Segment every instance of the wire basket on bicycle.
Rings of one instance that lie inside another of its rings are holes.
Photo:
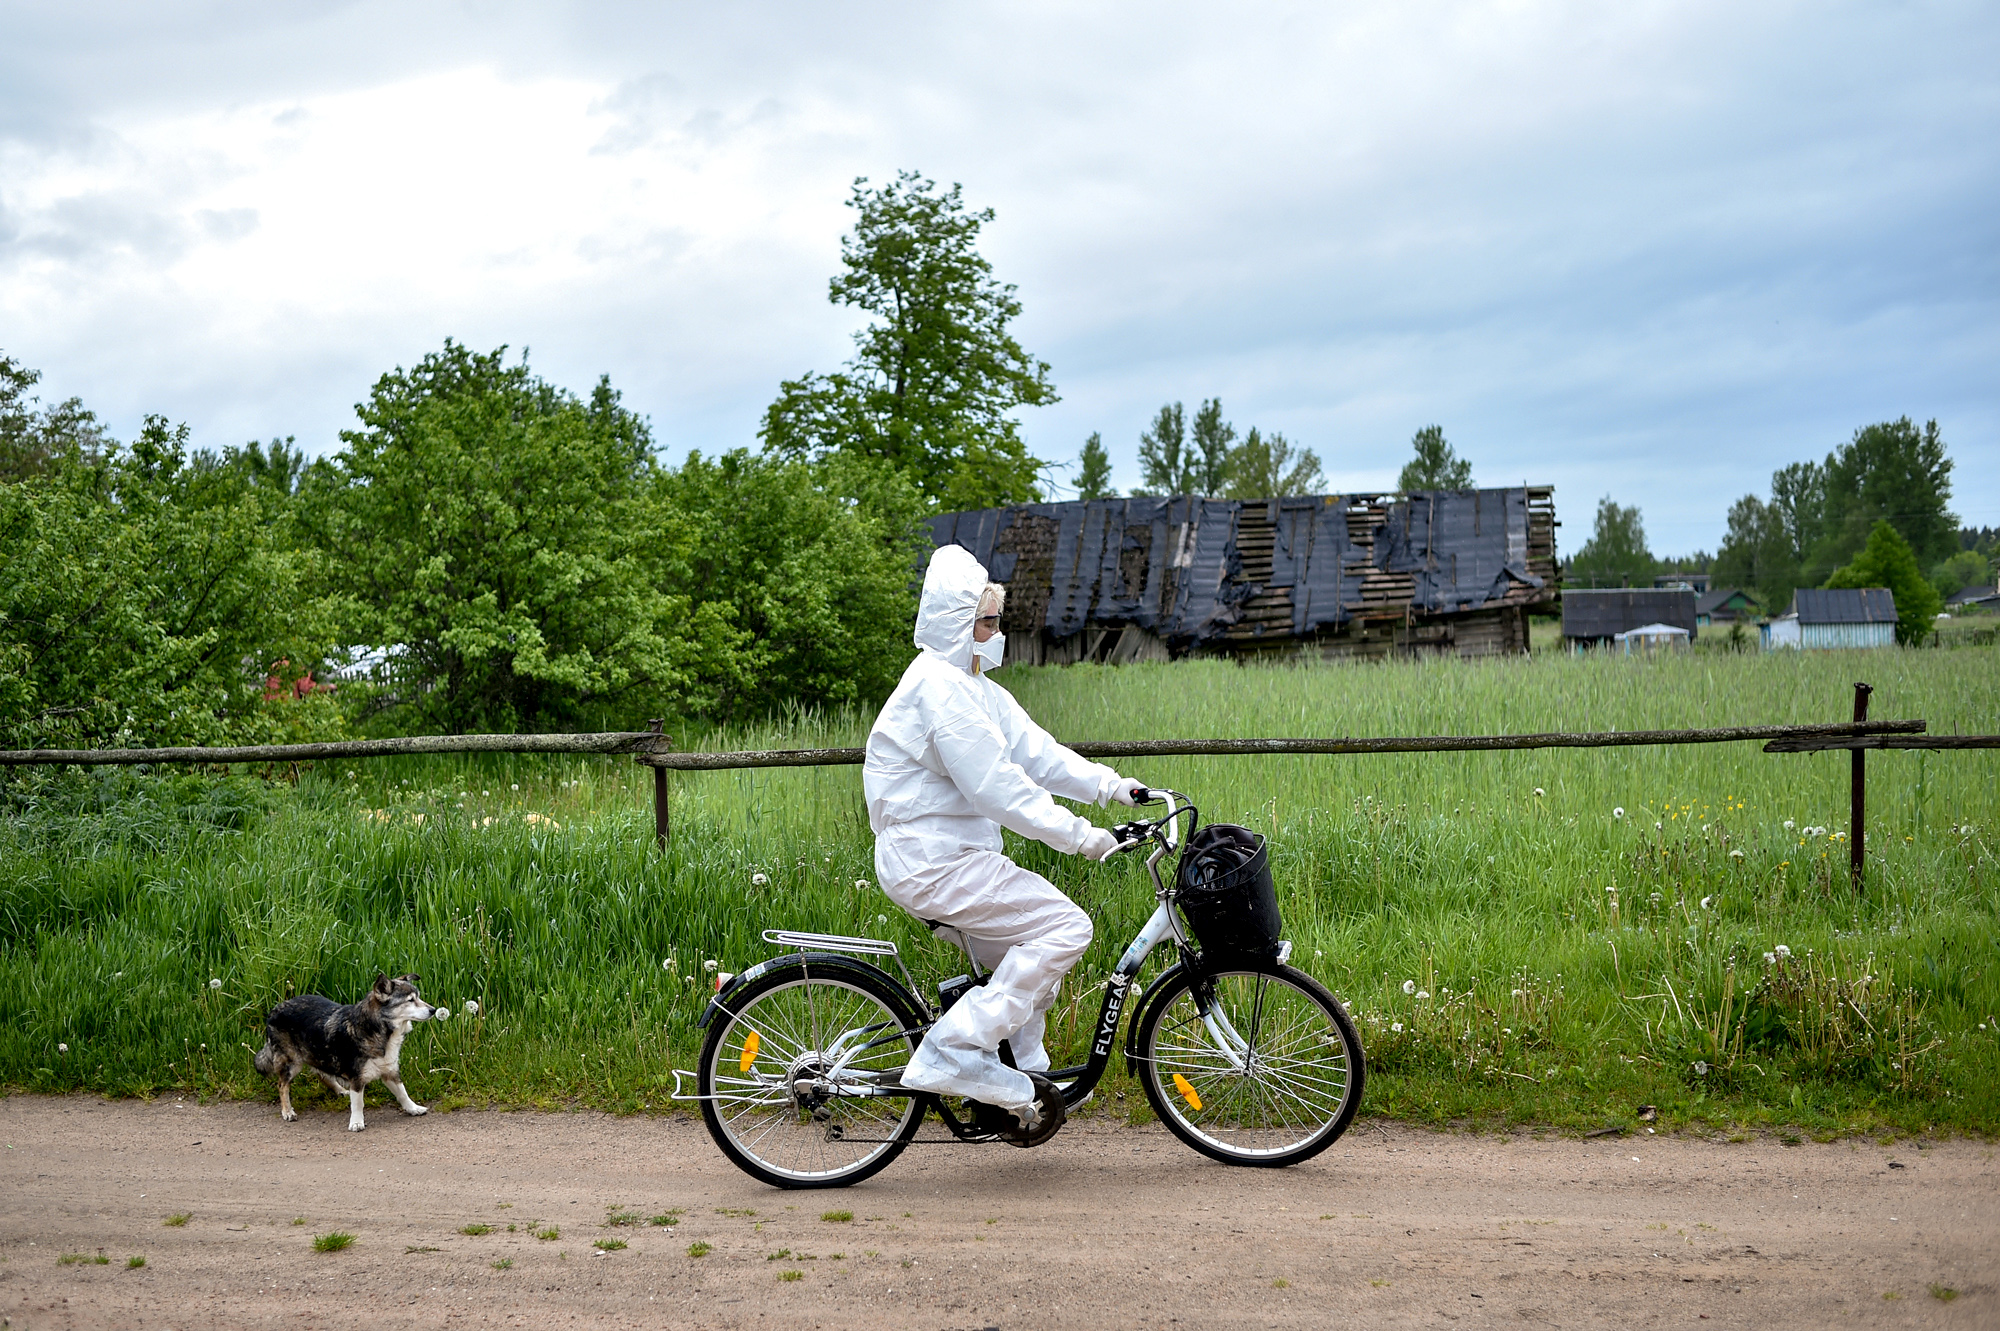
[[[1210,823],[1191,833],[1176,872],[1176,898],[1182,913],[1200,945],[1204,969],[1216,970],[1237,966],[1274,964],[1280,959],[1282,923],[1264,837],[1242,826]]]

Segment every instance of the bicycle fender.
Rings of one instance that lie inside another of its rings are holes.
[[[774,973],[789,968],[810,969],[814,974],[827,975],[837,972],[864,974],[877,981],[886,983],[904,1009],[902,1016],[910,1022],[919,1021],[923,1008],[895,976],[846,954],[829,952],[792,952],[764,960],[736,975],[705,1007],[697,1024],[705,1030],[718,1015],[736,1016],[743,991],[751,984]]]

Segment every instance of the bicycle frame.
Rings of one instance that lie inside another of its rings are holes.
[[[1145,864],[1155,885],[1156,909],[1125,949],[1109,977],[1093,1033],[1089,1056],[1083,1064],[1050,1070],[1046,1076],[1061,1088],[1065,1105],[1075,1108],[1092,1094],[1109,1065],[1117,1040],[1118,1027],[1136,979],[1155,948],[1172,938],[1184,961],[1192,952],[1174,908],[1173,895],[1158,866],[1180,846],[1179,818],[1195,811],[1180,792],[1154,789],[1168,810],[1158,819],[1121,825],[1128,838],[1119,849],[1131,849],[1150,842],[1154,847]],[[703,1027],[717,1016],[731,1014],[726,1001],[733,990],[782,963],[811,967],[814,956],[841,953],[893,958],[905,981],[901,986],[926,1031],[939,1015],[915,987],[895,942],[767,929],[764,940],[796,949],[791,955],[756,964],[723,986],[702,1015]],[[1248,1043],[1198,987],[1195,996],[1197,1009],[1217,1046],[1240,1072]],[[963,1140],[991,1140],[991,1134],[957,1119],[937,1097],[924,1095],[954,1135]],[[909,1096],[901,1087],[843,1084],[827,1084],[829,1095]],[[871,1029],[840,1035],[834,1047],[852,1056],[851,1040],[859,1037],[861,1050],[886,1040]],[[674,1101],[699,1098],[679,1093],[680,1070],[676,1069]],[[1003,1056],[1011,1064],[1010,1052],[1003,1044]]]

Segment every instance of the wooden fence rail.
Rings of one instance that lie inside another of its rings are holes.
[[[1068,746],[1089,759],[1197,756],[1355,755],[1393,753],[1483,752],[1764,741],[1766,753],[1851,750],[1854,772],[1850,833],[1855,887],[1861,887],[1864,801],[1863,757],[1865,749],[2000,749],[2000,736],[1930,736],[1923,720],[1866,721],[1867,685],[1856,685],[1855,720],[1840,723],[1512,735],[1077,741]],[[860,747],[730,752],[675,752],[657,720],[648,731],[569,734],[430,736],[265,746],[0,751],[0,766],[286,763],[453,753],[628,754],[654,771],[655,841],[664,850],[670,835],[668,772],[858,765],[866,756]]]

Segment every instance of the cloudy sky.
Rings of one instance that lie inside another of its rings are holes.
[[[1417,427],[1439,422],[1484,483],[1553,482],[1573,549],[1601,494],[1641,506],[1657,552],[1715,546],[1729,501],[1877,419],[1937,417],[1958,461],[1955,508],[1972,523],[2000,524],[2000,10],[1989,3],[1352,3],[1341,5],[821,4],[12,3],[0,22],[0,349],[44,372],[44,397],[80,396],[126,438],[147,411],[186,421],[208,446],[293,434],[312,452],[331,450],[375,376],[453,339],[527,349],[541,374],[579,390],[608,373],[671,456],[748,444],[779,379],[843,361],[855,320],[826,301],[853,178],[920,169],[998,212],[982,247],[1026,305],[1018,334],[1052,369],[1062,401],[1023,418],[1036,455],[1066,461],[1098,429],[1130,486],[1138,433],[1161,401],[1219,396],[1236,424],[1278,429],[1319,452],[1335,490],[1390,487]]]

